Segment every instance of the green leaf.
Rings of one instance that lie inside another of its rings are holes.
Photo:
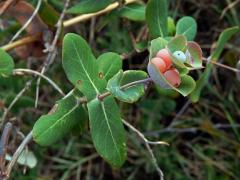
[[[168,33],[169,36],[173,36],[176,31],[176,28],[173,18],[169,17],[167,19]]]
[[[93,13],[99,11],[103,9],[113,2],[113,0],[81,0],[81,2],[80,2],[67,10],[67,13],[76,14],[82,14]]]
[[[91,50],[86,42],[83,38],[78,35],[72,33],[68,33],[70,34],[65,35],[63,42],[63,67],[68,78],[72,84],[76,87],[86,96],[88,100],[90,100],[96,97],[96,96],[104,91],[107,83],[106,82],[104,78],[99,73],[97,62],[94,56],[93,55]]]
[[[61,139],[68,133],[78,124],[81,124],[86,120],[81,117],[85,117],[85,113],[82,107],[80,106],[79,105],[77,101],[73,96],[70,96],[66,98],[59,101],[53,108],[49,113],[49,114],[41,116],[35,124],[33,128],[33,139],[39,144],[45,146],[51,145],[57,141]]]
[[[161,72],[150,62],[149,61],[148,68],[148,72],[151,78],[154,82],[156,84],[163,88],[168,89],[173,89],[178,92],[184,96],[186,96],[190,94],[194,89],[196,85],[196,84],[193,78],[189,76],[184,74],[180,74],[181,82],[180,86],[179,87],[175,87],[170,84],[165,78]]]
[[[187,43],[187,51],[186,53],[188,58],[187,63],[191,65],[192,67],[197,68],[202,68],[202,51],[201,47],[195,42],[191,41]]]
[[[176,29],[176,35],[180,35],[181,34],[186,36],[188,40],[188,41],[192,41],[195,38],[197,30],[197,24],[194,18],[187,16],[186,16],[182,18],[177,22]]]
[[[122,61],[121,57],[117,54],[116,53],[108,52],[109,53],[105,53],[98,57],[97,62],[99,69],[99,74],[101,74],[107,81],[111,78],[122,68]]]
[[[171,58],[173,63],[182,68],[186,68],[186,66],[180,61],[176,59],[173,55],[174,52],[177,51],[181,51],[185,52],[185,51],[187,47],[187,40],[185,36],[183,35],[178,35],[171,39],[167,45],[167,47],[170,52]]]
[[[168,41],[161,37],[158,38],[155,39],[154,38],[151,42],[149,50],[150,53],[149,58],[151,59],[156,56],[157,52],[162,49],[166,48]]]
[[[14,62],[11,56],[3,50],[1,48],[0,50],[0,75],[6,77],[12,74],[12,73],[14,66]]]
[[[185,36],[183,35],[179,35],[177,36],[176,36],[170,40],[167,46],[167,47],[171,53],[174,53],[176,51],[185,51],[187,46],[187,40]]]
[[[150,33],[154,39],[160,36],[163,37],[167,36],[168,31],[167,26],[168,9],[168,5],[166,0],[149,0],[147,4],[146,11],[146,20]]]
[[[98,153],[108,162],[113,166],[120,167],[124,162],[126,158],[126,142],[125,131],[121,119],[119,110],[115,101],[113,97],[109,96],[100,101],[96,98],[87,104],[89,113],[91,134],[93,139],[94,144]]]
[[[144,21],[145,19],[145,12],[146,8],[145,5],[137,3],[134,3],[127,5],[122,8],[119,13],[120,16],[126,18],[130,20],[137,21]]]
[[[113,78],[108,81],[107,87],[108,91],[110,91],[112,95],[121,101],[129,103],[133,103],[139,100],[140,97],[144,95],[144,84],[139,84],[125,89],[121,89],[121,86],[125,85],[132,82],[139,80],[145,79],[149,76],[143,71],[135,71],[131,70],[123,72],[121,69]]]
[[[44,22],[45,23],[50,26],[52,27],[56,27],[55,26],[58,21],[60,15],[59,14],[54,8],[45,1],[43,1],[43,3],[40,9],[39,10],[39,15]]]
[[[224,44],[235,34],[240,31],[239,27],[237,26],[229,28],[226,29],[220,34],[215,51],[212,53],[211,57],[211,61],[216,61],[220,56],[224,47]],[[208,64],[204,71],[200,77],[197,81],[195,90],[192,92],[190,98],[192,102],[196,102],[199,100],[201,93],[202,90],[208,81],[213,66],[212,64]]]
[[[232,36],[238,32],[240,32],[240,28],[237,26],[229,28],[226,29],[221,33],[217,42],[216,48],[213,53],[212,52],[211,59],[212,61],[216,61],[220,56],[223,50],[225,44]]]
[[[192,102],[197,102],[199,100],[201,93],[201,92],[205,85],[208,81],[210,73],[211,73],[212,65],[213,64],[209,64],[209,66],[208,64],[204,71],[200,77],[197,81],[196,83],[196,87],[192,93],[191,92],[190,98]]]

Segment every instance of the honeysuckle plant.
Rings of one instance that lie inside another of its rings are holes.
[[[123,124],[120,110],[116,101],[121,101],[127,103],[134,103],[140,99],[145,93],[145,86],[151,83],[162,88],[174,90],[185,96],[197,91],[198,88],[202,88],[202,84],[206,79],[210,72],[202,79],[196,83],[189,73],[192,71],[204,68],[202,64],[202,51],[199,45],[193,41],[197,31],[197,25],[195,21],[192,17],[182,17],[176,24],[176,30],[173,20],[168,18],[167,5],[167,0],[150,0],[144,8],[140,5],[130,7],[140,8],[146,12],[145,17],[141,16],[141,20],[145,20],[148,26],[150,34],[149,48],[149,61],[146,65],[147,71],[137,70],[123,70],[121,56],[113,52],[107,52],[96,58],[87,42],[79,34],[69,33],[64,36],[62,51],[62,65],[65,73],[74,88],[63,99],[59,100],[49,113],[40,117],[33,127],[33,138],[36,143],[43,146],[48,146],[53,144],[64,137],[77,126],[82,130],[86,129],[88,123],[89,125],[91,134],[94,145],[99,155],[114,167],[121,167],[127,158],[126,133]],[[0,50],[1,59],[0,64],[0,74],[4,76],[9,76],[13,72],[14,66],[12,58],[4,51]],[[227,31],[219,41],[218,48],[213,57],[217,58],[222,50],[222,45],[237,31],[235,27]],[[79,10],[77,7],[69,9],[69,12],[75,13]],[[126,18],[132,15],[125,11],[124,14]],[[198,93],[193,95],[196,100]],[[131,18],[136,20],[138,16]]]

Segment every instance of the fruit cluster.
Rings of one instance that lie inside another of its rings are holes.
[[[177,87],[179,86],[181,82],[180,75],[177,69],[173,67],[173,64],[171,59],[171,55],[170,55],[168,50],[165,48],[166,49],[161,49],[156,55],[156,57],[152,58],[150,62],[155,65],[158,69],[163,75],[165,78],[172,86]]]

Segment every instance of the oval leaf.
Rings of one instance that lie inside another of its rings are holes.
[[[187,68],[184,64],[173,56],[173,53],[177,51],[181,51],[185,52],[185,51],[187,47],[187,41],[186,37],[182,35],[179,35],[170,40],[168,44],[167,43],[167,47],[170,52],[171,58],[173,62],[173,63],[182,68]]]
[[[149,0],[147,4],[146,11],[146,21],[150,32],[153,38],[156,38],[160,36],[163,37],[167,36],[168,31],[167,26],[168,9],[167,1],[165,0]]]
[[[78,124],[84,124],[85,120],[81,117],[85,117],[85,113],[82,107],[80,106],[79,105],[77,101],[73,96],[70,96],[66,98],[59,101],[53,108],[49,113],[49,114],[41,116],[35,124],[33,128],[33,139],[39,144],[45,146],[51,145],[57,141],[61,139],[68,133]]]
[[[216,61],[220,56],[223,50],[225,43],[235,34],[240,32],[240,28],[239,26],[235,26],[235,27],[228,28],[223,31],[220,35],[218,39],[216,47],[214,51],[211,56],[211,60],[214,61]]]
[[[182,18],[177,22],[176,29],[176,35],[180,35],[181,34],[186,36],[188,40],[188,41],[192,41],[195,38],[197,30],[197,24],[194,18],[187,16]]]
[[[89,114],[90,124],[90,128],[93,141],[97,151],[103,158],[113,166],[120,167],[124,162],[126,158],[126,142],[125,131],[121,119],[119,110],[115,101],[112,96],[109,96],[100,101],[96,98],[87,104]]]
[[[202,51],[201,47],[195,42],[191,41],[187,43],[187,51],[186,53],[188,57],[187,63],[191,65],[194,68],[202,68]]]
[[[179,35],[177,36],[176,36],[170,40],[167,46],[167,47],[171,53],[174,53],[176,51],[185,51],[187,46],[187,40],[185,36],[183,35]]]
[[[9,54],[4,51],[5,50],[0,49],[0,75],[2,76],[6,76],[4,77],[11,75],[14,67],[14,63],[12,58]]]
[[[66,74],[71,83],[76,87],[86,96],[88,100],[95,98],[96,96],[104,91],[106,86],[106,82],[104,78],[99,74],[97,62],[94,56],[93,55],[91,50],[85,40],[78,35],[72,33],[68,33],[70,34],[65,35],[63,42],[63,67]]]
[[[121,57],[117,54],[116,53],[108,52],[109,53],[105,53],[98,57],[97,62],[99,70],[99,74],[101,74],[107,81],[115,75],[122,67],[122,61]]]
[[[170,36],[174,36],[175,32],[176,32],[176,28],[175,23],[173,18],[169,17],[167,18],[168,32],[169,37]]]
[[[121,101],[129,103],[133,103],[139,100],[140,97],[144,95],[144,84],[140,84],[130,87],[126,89],[121,89],[121,85],[122,86],[131,82],[133,82],[139,80],[145,79],[149,76],[143,71],[131,71],[131,70],[123,72],[121,69],[112,79],[110,79],[107,85],[108,92],[109,91],[110,91],[112,95]]]

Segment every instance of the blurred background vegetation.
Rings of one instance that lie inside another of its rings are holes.
[[[236,74],[226,69],[215,66],[212,74],[207,85],[204,89],[199,102],[193,104],[188,99],[181,96],[175,92],[163,90],[153,86],[147,90],[146,95],[138,102],[132,105],[120,103],[121,111],[124,118],[151,140],[162,140],[170,143],[170,146],[152,146],[159,165],[163,170],[166,179],[182,180],[189,179],[240,179],[240,83],[236,78]],[[89,132],[85,130],[81,135],[74,133],[48,148],[43,148],[32,142],[28,147],[37,158],[37,166],[31,169],[18,165],[14,169],[12,179],[36,179],[40,180],[67,179],[150,179],[158,179],[158,175],[146,149],[142,141],[132,132],[128,130],[128,158],[122,169],[113,169],[96,154]],[[96,56],[107,51],[117,52],[124,57],[124,69],[137,69],[146,70],[148,59],[148,51],[141,48],[145,46],[147,38],[137,39],[140,33],[144,33],[146,26],[145,21],[131,21],[125,18],[120,18],[121,14],[118,9],[109,13],[75,25],[65,29],[64,32],[74,32],[82,35],[90,44]],[[208,57],[219,35],[225,28],[238,25],[240,20],[240,4],[238,0],[203,0],[199,1],[189,0],[169,0],[169,15],[176,21],[181,17],[187,15],[194,17],[199,25],[196,40],[201,46],[205,57]],[[36,121],[42,114],[46,114],[60,97],[46,82],[42,82],[38,109],[34,108],[36,85],[34,81],[33,86],[24,94],[10,112],[8,118],[17,128],[19,132],[26,134],[30,131]],[[0,106],[1,116],[4,107],[8,107],[13,99],[31,77],[20,77],[0,78]],[[240,55],[240,36],[235,36],[227,44],[219,62],[235,67]],[[69,91],[72,87],[66,78],[61,65],[61,47],[55,62],[48,71],[47,75],[60,85],[65,92]],[[41,66],[42,62],[41,58],[30,57],[26,59],[18,58],[13,50],[11,52],[17,67],[25,67],[32,68]],[[1,45],[7,44],[20,26],[12,19],[8,31],[0,30]],[[59,12],[63,9],[64,1],[48,0],[49,4]],[[22,136],[17,136],[15,142],[11,143],[10,152],[14,152],[17,146],[22,140]],[[80,1],[71,0],[71,6]],[[74,15],[67,14],[66,19],[72,18]],[[28,1],[35,5],[38,1]],[[197,77],[197,73],[193,72],[193,77]],[[231,6],[235,1],[235,5]]]

